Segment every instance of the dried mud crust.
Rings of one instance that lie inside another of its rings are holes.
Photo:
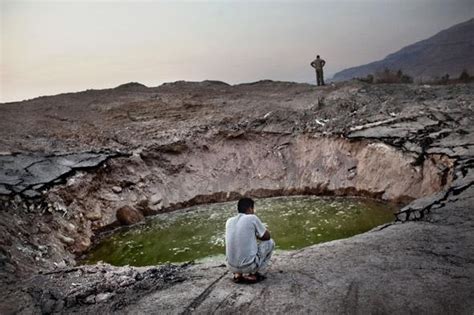
[[[436,313],[472,313],[473,271],[472,210],[474,145],[473,85],[433,86],[399,85],[370,85],[354,82],[319,88],[310,85],[267,81],[231,86],[220,82],[207,81],[198,83],[178,82],[153,88],[130,84],[115,89],[66,94],[18,103],[0,104],[4,117],[0,122],[0,161],[10,167],[0,170],[0,209],[3,218],[0,224],[0,279],[7,295],[0,305],[0,314],[20,310],[24,313],[51,312],[173,312],[257,312],[316,311],[326,313],[355,312],[417,312],[427,308]],[[408,203],[397,216],[397,220],[410,222],[385,225],[378,230],[348,239],[315,246],[296,252],[277,255],[268,279],[245,292],[230,285],[221,262],[182,267],[168,266],[176,279],[162,282],[152,274],[146,274],[157,287],[142,290],[139,285],[128,285],[126,304],[117,303],[121,296],[104,277],[108,273],[113,280],[132,273],[132,278],[153,269],[107,266],[75,267],[75,256],[88,248],[95,233],[114,222],[118,206],[131,205],[148,215],[198,203],[232,200],[244,194],[260,196],[301,194],[360,194]],[[40,167],[31,172],[19,162],[40,157]],[[77,277],[82,274],[89,280],[90,286],[82,285],[71,295]],[[81,169],[82,154],[94,154],[94,164]],[[77,168],[70,162],[65,169],[63,155],[80,164]],[[42,176],[57,169],[55,178]]]
[[[12,311],[23,313],[35,313],[39,312],[43,314],[60,313],[94,313],[101,312],[114,313],[134,303],[144,295],[164,289],[186,280],[183,274],[188,265],[166,265],[150,268],[122,268],[99,264],[92,266],[81,266],[41,273],[34,276],[22,283],[22,287],[26,294],[22,296],[6,294],[6,300],[11,303],[12,309],[3,309],[1,313]],[[19,297],[24,299],[21,304],[18,299]]]

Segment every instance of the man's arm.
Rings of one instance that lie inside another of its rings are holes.
[[[253,215],[254,219],[255,233],[256,238],[263,241],[270,240],[270,233],[263,224],[257,216]]]
[[[257,235],[257,237],[259,240],[264,241],[270,240],[271,236],[269,231],[267,230],[266,230],[262,237],[258,237]]]

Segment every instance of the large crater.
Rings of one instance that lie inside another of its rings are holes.
[[[88,250],[97,238],[122,225],[140,222],[144,217],[200,204],[231,201],[243,196],[262,197],[301,195],[369,197],[397,203],[402,209],[393,220],[411,223],[389,224],[356,237],[315,246],[289,254],[277,255],[275,268],[291,274],[296,285],[303,285],[302,275],[311,279],[307,291],[327,285],[338,293],[348,283],[350,293],[370,298],[371,289],[360,289],[347,278],[351,273],[339,274],[335,270],[346,270],[351,259],[356,262],[357,275],[389,265],[414,280],[413,267],[439,252],[460,253],[458,258],[440,259],[439,265],[424,266],[438,281],[454,281],[452,293],[471,292],[466,281],[452,279],[470,279],[471,273],[463,276],[457,259],[468,262],[474,251],[465,248],[469,226],[460,222],[473,222],[462,196],[472,191],[472,112],[465,100],[472,100],[471,88],[463,86],[432,89],[404,86],[362,86],[358,83],[318,90],[310,86],[266,81],[250,85],[230,86],[220,83],[177,83],[153,89],[90,91],[74,96],[65,95],[4,106],[9,114],[2,143],[12,152],[3,152],[0,158],[0,189],[3,220],[0,226],[2,279],[8,290],[2,309],[49,312],[116,310],[126,306],[128,312],[169,311],[189,312],[199,307],[206,313],[215,305],[229,311],[244,307],[244,300],[237,299],[238,308],[225,307],[226,299],[208,296],[216,286],[231,295],[226,286],[219,284],[226,271],[216,277],[210,271],[220,266],[165,266],[140,270],[128,267],[94,266],[76,266],[76,258]],[[19,110],[31,120],[38,112],[31,109],[51,106],[49,102],[56,103],[57,114],[34,119],[51,121],[51,125],[29,141],[23,136],[31,127],[16,130]],[[407,302],[399,293],[391,303],[383,302],[385,309]],[[411,282],[410,291],[420,293],[428,288],[421,282]],[[154,301],[144,288],[155,287],[162,296]],[[321,260],[322,275],[311,263],[316,257]],[[288,285],[276,272],[274,285]],[[391,290],[405,289],[405,283],[397,280]],[[190,288],[189,295],[181,295],[181,281]],[[200,273],[206,274],[210,280],[192,280]],[[270,288],[270,300],[277,301],[279,295]],[[455,241],[455,229],[463,236],[461,243]],[[129,302],[120,302],[124,293],[132,297]],[[295,258],[297,271],[286,261]],[[460,100],[450,96],[455,92],[464,94]],[[315,273],[328,282],[319,285]],[[419,304],[441,307],[434,301]],[[328,305],[321,294],[319,305]],[[438,270],[450,270],[454,275],[442,273]],[[287,305],[301,306],[286,299]],[[337,277],[344,280],[331,286]],[[363,253],[374,258],[364,260]],[[310,306],[313,300],[302,298]],[[387,290],[375,285],[381,293]],[[420,98],[415,104],[407,101]],[[175,298],[178,304],[168,304]],[[133,306],[132,300],[142,302]]]
[[[381,142],[328,137],[245,134],[235,138],[221,137],[210,139],[174,143],[139,150],[130,157],[122,157],[109,160],[104,167],[95,172],[87,173],[71,178],[65,187],[53,188],[48,198],[60,200],[69,211],[77,216],[70,221],[80,228],[74,233],[66,233],[76,241],[69,248],[78,254],[89,247],[91,233],[96,229],[101,230],[117,226],[117,210],[124,206],[129,206],[145,215],[149,215],[204,203],[235,200],[241,196],[266,197],[288,195],[344,195],[367,196],[404,204],[412,200],[438,192],[451,183],[453,160],[440,154],[428,155],[420,164],[415,154],[401,151]],[[87,226],[89,221],[93,230],[81,231],[81,227]]]

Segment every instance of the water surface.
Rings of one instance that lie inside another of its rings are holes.
[[[145,223],[129,228],[120,230],[105,238],[89,252],[84,262],[91,263],[102,261],[115,265],[125,265],[142,266],[202,259],[206,257],[225,254],[224,236],[226,219],[236,214],[236,202],[221,203],[197,206],[170,213],[162,214],[147,219]],[[256,213],[271,232],[278,250],[292,250],[323,242],[349,237],[369,230],[379,225],[393,220],[395,207],[372,199],[352,198],[337,198],[305,196],[258,199],[255,202]]]

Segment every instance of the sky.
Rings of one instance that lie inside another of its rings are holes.
[[[446,28],[474,17],[474,0],[327,0],[245,1],[241,0],[201,1],[80,1],[0,0],[0,102],[16,101],[41,96],[92,89],[111,88],[127,82],[139,82],[150,87],[177,80],[199,81],[208,79],[224,81],[233,84],[265,79],[304,82],[313,82],[315,75],[309,64],[318,53],[326,61],[325,72],[326,77],[346,68],[381,59],[407,45],[429,37]]]

